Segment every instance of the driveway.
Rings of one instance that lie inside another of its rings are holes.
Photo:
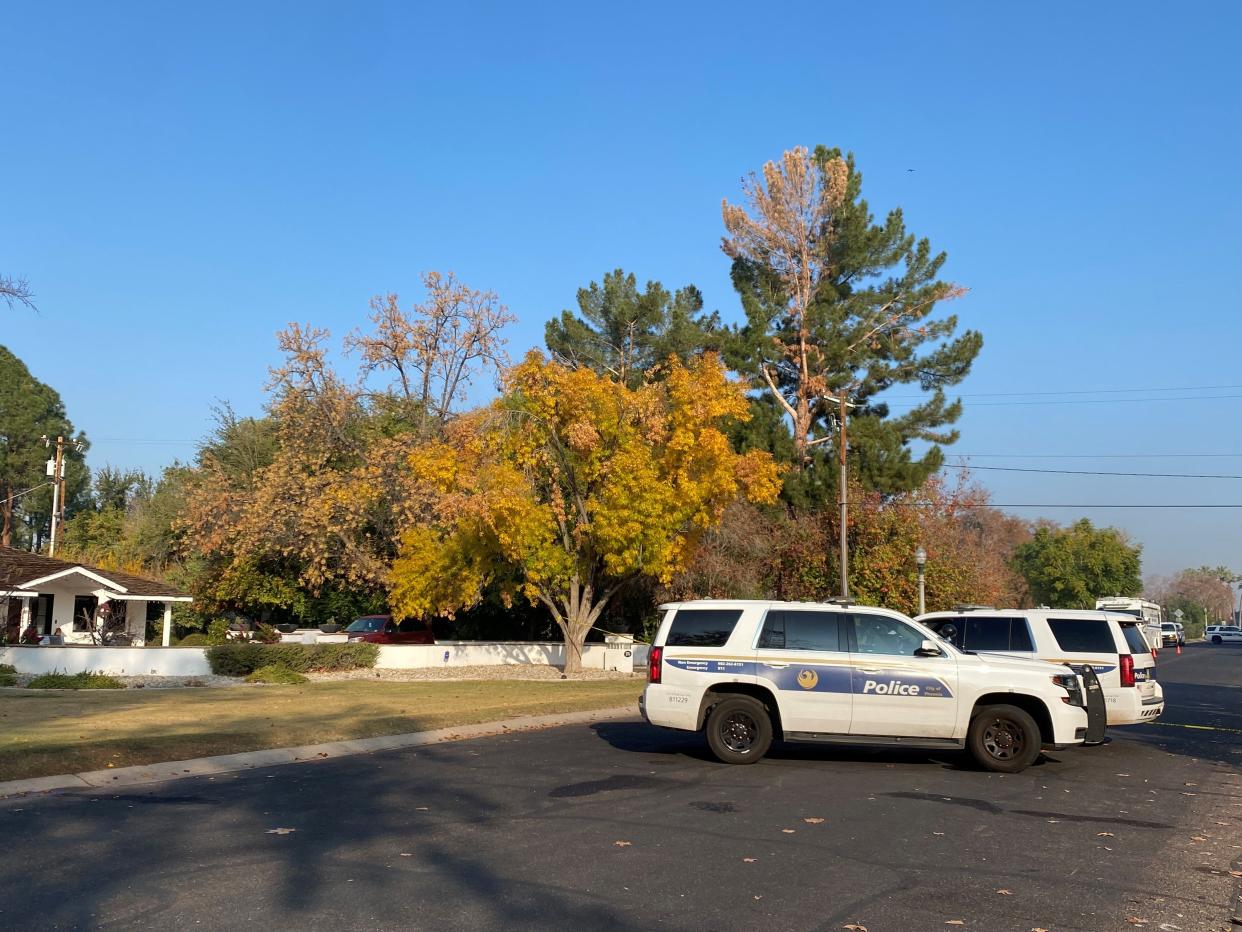
[[[1105,747],[1059,752],[1019,776],[972,771],[958,755],[784,746],[755,766],[729,767],[711,761],[696,735],[659,731],[636,721],[607,722],[163,784],[137,793],[72,792],[0,802],[3,849],[0,927],[31,929],[151,928],[388,929],[716,929],[1019,930],[1227,929],[1242,843],[1242,649],[1193,646],[1178,657],[1163,651],[1158,669],[1169,703],[1164,723],[1115,731]]]

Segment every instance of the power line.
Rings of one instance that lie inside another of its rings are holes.
[[[1045,391],[988,392],[980,393],[963,393],[961,397],[1005,397],[1071,395],[1094,394],[1114,394],[1144,392],[1148,393],[1194,391],[1217,391],[1242,389],[1242,385],[1215,385],[1213,386],[1193,386],[1162,388],[1093,389]],[[924,396],[910,395],[889,397],[893,398],[916,399]]]
[[[1038,503],[1008,504],[1000,504],[988,503],[986,507],[990,507],[998,509],[1011,508],[1049,508],[1092,509],[1115,509],[1119,508],[1132,509],[1242,509],[1242,504],[1081,504]]]
[[[1144,398],[1121,398],[1075,399],[1035,401],[974,402],[970,406],[974,408],[988,406],[1055,406],[1097,404],[1137,403],[1142,404],[1160,402],[1242,399],[1242,394],[1231,394],[1227,395],[1196,395]],[[876,398],[874,404],[884,403],[885,399]],[[931,399],[922,397],[923,402]]]
[[[962,453],[951,451],[945,451],[956,457],[991,458],[1047,459],[1145,459],[1168,458],[1242,458],[1242,453],[1153,453],[1131,454],[1104,453],[1098,454],[1031,454],[1019,453],[1005,454],[983,453]]]
[[[1049,474],[1138,477],[1175,478],[1214,479],[1242,479],[1242,475],[1204,474],[1184,474],[1108,471],[1070,470],[996,466],[980,466],[945,464],[941,468],[971,470],[1003,471],[1012,472]]]

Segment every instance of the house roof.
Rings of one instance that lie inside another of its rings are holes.
[[[0,546],[0,589],[9,590],[31,588],[30,584],[65,575],[75,574],[87,576],[100,584],[100,588],[112,590],[123,595],[152,599],[166,598],[184,600],[189,598],[189,594],[169,584],[121,572],[97,568],[86,564],[66,561],[20,550]]]

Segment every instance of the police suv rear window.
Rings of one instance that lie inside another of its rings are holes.
[[[1121,627],[1126,641],[1132,652],[1140,653],[1144,653],[1151,650],[1145,639],[1138,625],[1122,623]]]
[[[1091,653],[1118,653],[1109,622],[1103,619],[1049,619],[1048,624],[1059,646],[1063,651]]]
[[[741,615],[741,609],[678,609],[675,614],[665,644],[671,646],[719,647],[724,645],[728,640]]]

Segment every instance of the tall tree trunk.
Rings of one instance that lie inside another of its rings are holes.
[[[12,530],[13,496],[13,487],[7,483],[4,488],[4,500],[2,508],[3,513],[2,524],[0,528],[0,545],[11,548]]]
[[[542,602],[549,607],[556,622],[562,633],[565,645],[565,664],[563,672],[567,678],[576,678],[583,669],[582,661],[585,639],[610,599],[619,587],[619,583],[606,588],[601,594],[592,583],[583,584],[574,578],[566,590],[552,597],[541,595]]]

